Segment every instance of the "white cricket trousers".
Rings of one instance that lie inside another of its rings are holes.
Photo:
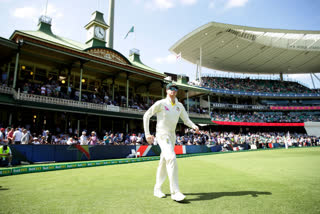
[[[176,136],[175,134],[167,135],[169,134],[164,135],[162,134],[156,136],[157,141],[161,149],[161,152],[159,164],[157,171],[155,188],[161,188],[162,184],[163,184],[168,174],[170,186],[171,195],[177,192],[180,192],[179,188],[178,179],[178,168],[177,164],[176,155],[174,151],[174,148],[176,140]]]

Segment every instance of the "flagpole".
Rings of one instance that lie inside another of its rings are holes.
[[[134,35],[134,45],[133,43],[135,49],[136,47],[135,48],[136,44],[136,32],[135,25],[133,25],[134,33],[133,31]]]
[[[48,0],[46,2],[45,15],[46,16],[47,16],[47,12],[48,4]]]
[[[181,74],[182,74],[181,63],[182,57],[182,53],[180,51],[180,56],[178,68],[180,72],[181,70]]]

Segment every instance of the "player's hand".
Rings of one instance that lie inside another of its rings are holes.
[[[200,134],[199,127],[195,127],[194,129],[196,134]]]
[[[148,143],[149,144],[153,144],[154,140],[154,136],[152,135],[148,135],[147,134],[146,139]]]

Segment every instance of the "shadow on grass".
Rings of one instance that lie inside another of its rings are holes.
[[[250,191],[239,191],[237,192],[222,192],[196,193],[183,193],[187,196],[198,196],[197,198],[189,199],[185,200],[188,201],[194,201],[211,200],[216,199],[221,197],[232,196],[241,196],[250,195],[253,197],[257,197],[260,195],[269,195],[273,194],[270,192],[266,192]]]
[[[3,188],[1,185],[0,187],[0,191],[3,190],[9,190],[9,188]]]

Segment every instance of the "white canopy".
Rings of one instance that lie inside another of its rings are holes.
[[[212,22],[198,28],[185,36],[173,45],[170,49],[171,52],[177,54],[181,53],[182,58],[194,64],[201,64],[202,67],[224,71],[242,73],[267,74],[276,74],[281,73],[285,74],[304,73],[316,73],[320,72],[320,31],[285,30],[258,28],[234,25]],[[202,53],[200,58],[200,52]]]

